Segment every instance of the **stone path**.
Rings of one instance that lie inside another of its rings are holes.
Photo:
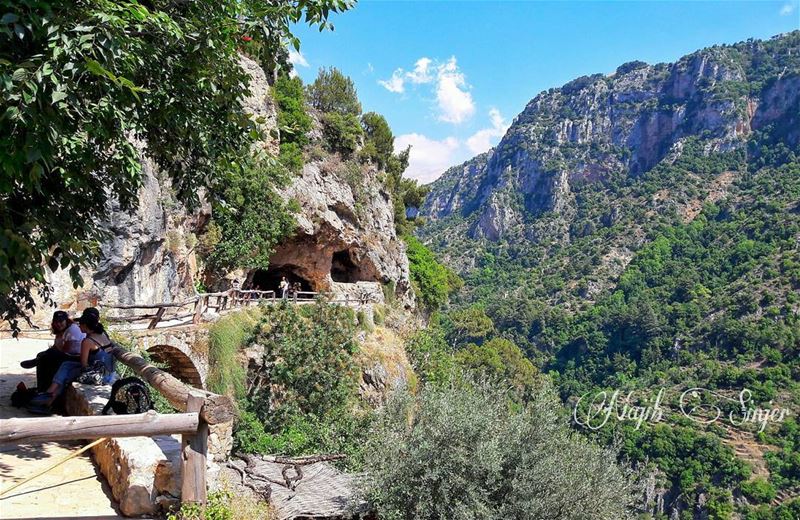
[[[103,477],[99,475],[89,455],[83,454],[5,495],[0,498],[0,519],[45,518],[85,518],[102,519],[123,518],[118,515]],[[76,442],[51,442],[46,444],[28,445],[0,445],[0,491],[75,451],[86,443]],[[10,396],[19,381],[24,381],[29,387],[35,385],[35,371],[22,369],[19,365],[19,361],[34,357],[36,353],[47,348],[49,342],[45,340],[23,339],[0,339],[0,419],[31,416],[25,411],[10,406]]]

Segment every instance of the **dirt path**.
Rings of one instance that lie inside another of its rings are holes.
[[[0,498],[0,519],[25,518],[121,518],[115,510],[103,477],[98,474],[90,457],[86,454],[71,460]],[[80,442],[53,442],[36,445],[0,445],[0,491],[70,454],[84,444]],[[29,386],[35,385],[34,370],[21,369],[19,361],[34,357],[36,353],[48,347],[48,341],[27,339],[18,340],[0,339],[0,419],[31,416],[25,411],[10,406],[10,396],[18,382],[22,381]]]

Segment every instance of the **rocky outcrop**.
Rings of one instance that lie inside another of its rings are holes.
[[[751,41],[731,46],[717,46],[691,54],[672,64],[649,65],[638,61],[620,66],[614,74],[586,76],[537,95],[516,119],[495,149],[447,171],[433,185],[422,210],[432,221],[452,219],[451,235],[468,233],[470,237],[492,241],[507,239],[569,241],[574,233],[569,224],[580,203],[574,200],[574,187],[640,177],[660,163],[673,161],[679,156],[687,139],[699,139],[706,154],[741,149],[754,131],[790,130],[780,138],[790,147],[800,142],[800,64],[797,59],[800,31],[765,42]],[[548,214],[552,224],[546,233],[532,228],[529,223]],[[438,235],[444,227],[432,227]]]
[[[405,246],[396,235],[391,197],[381,186],[374,168],[357,166],[351,162],[344,162],[333,154],[321,160],[307,163],[300,174],[283,192],[284,197],[298,202],[299,210],[296,214],[297,228],[295,235],[278,246],[270,261],[270,270],[288,274],[288,278],[301,278],[313,291],[329,291],[342,296],[351,293],[366,282],[392,285],[399,299],[408,307],[413,304]],[[383,300],[380,290],[368,289],[372,293],[377,293]]]
[[[338,156],[325,154],[321,159],[308,162],[301,173],[282,190],[283,198],[297,202],[297,233],[277,247],[268,273],[236,271],[214,285],[225,290],[236,279],[264,289],[276,289],[281,276],[303,281],[304,290],[330,291],[343,296],[357,291],[356,282],[377,284],[368,291],[382,297],[381,285],[390,283],[403,305],[414,306],[404,245],[395,235],[393,207],[389,194],[382,189],[375,168],[341,160]],[[50,273],[55,301],[60,308],[79,309],[90,305],[170,302],[193,296],[198,263],[193,252],[197,234],[210,217],[208,204],[191,214],[175,200],[168,179],[146,155],[142,153],[142,185],[137,206],[130,212],[122,211],[115,202],[109,204],[109,217],[103,225],[110,237],[102,244],[98,264],[82,272],[84,285],[75,289],[67,272]],[[265,153],[277,155],[280,150],[276,108],[265,73],[255,61],[242,57],[241,66],[250,77],[250,93],[243,101],[243,108],[255,121],[263,137],[257,146]],[[318,122],[309,134],[312,143],[323,139]],[[40,313],[39,322],[46,323],[48,313]]]

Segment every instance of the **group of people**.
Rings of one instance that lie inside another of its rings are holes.
[[[54,344],[34,358],[20,363],[23,368],[36,368],[38,393],[28,403],[29,411],[47,413],[54,402],[70,382],[77,380],[99,384],[107,384],[116,379],[113,355],[109,352],[113,344],[100,320],[100,313],[96,308],[91,307],[84,310],[79,318],[73,321],[65,311],[57,311],[53,314],[51,330],[55,337]]]
[[[296,282],[292,283],[288,281],[286,277],[284,276],[279,284],[279,289],[281,292],[281,296],[284,300],[290,297],[296,296],[302,289],[300,282]]]

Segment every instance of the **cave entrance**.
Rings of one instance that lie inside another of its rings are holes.
[[[300,291],[315,291],[311,282],[298,274],[299,270],[298,266],[288,265],[283,265],[279,266],[271,266],[266,270],[260,269],[253,272],[250,281],[250,289],[267,291],[270,290],[275,291],[278,296],[280,295],[279,285],[282,278],[286,277],[290,284],[300,283]]]
[[[364,281],[361,275],[361,271],[359,267],[353,260],[349,250],[343,250],[334,253],[332,258],[331,271],[331,277],[334,282],[349,283],[355,283],[359,281]]]

